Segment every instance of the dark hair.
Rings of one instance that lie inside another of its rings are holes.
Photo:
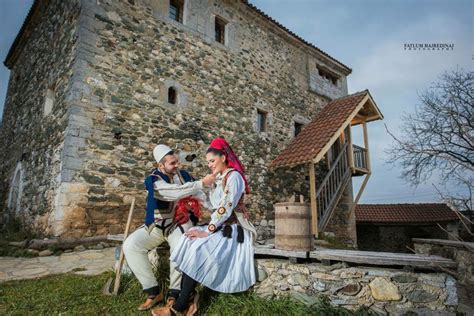
[[[225,161],[226,166],[228,163],[228,161],[227,156],[225,156],[224,151],[214,148],[210,147],[206,152],[206,154],[209,153],[213,153],[211,154],[217,155],[221,157],[223,156],[226,158]]]
[[[174,151],[171,151],[169,152],[164,156],[163,157],[160,161],[159,163],[163,163],[164,164],[166,160],[165,160],[167,156],[172,155],[174,155]]]
[[[212,153],[216,155],[223,156],[224,154],[225,153],[221,150],[211,147],[210,146],[206,152],[206,154],[208,153]]]

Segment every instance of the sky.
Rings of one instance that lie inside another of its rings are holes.
[[[436,175],[415,189],[402,179],[399,166],[387,164],[386,149],[391,145],[391,140],[385,129],[384,124],[396,135],[400,136],[401,117],[405,113],[412,113],[419,103],[419,95],[433,84],[443,72],[459,69],[472,70],[474,59],[474,36],[473,31],[474,1],[470,0],[307,0],[250,0],[253,4],[291,30],[352,69],[352,73],[348,78],[349,93],[368,89],[385,117],[384,121],[373,122],[368,125],[370,150],[373,173],[359,203],[390,203],[435,202],[440,199],[433,185],[438,182]],[[10,47],[24,20],[33,0],[0,0],[0,58],[4,61]],[[427,43],[454,44],[454,50],[440,51],[404,50],[404,44]],[[0,68],[0,111],[2,115],[9,75],[8,69],[2,64]],[[360,131],[355,130],[355,141],[362,145]],[[361,181],[361,177],[354,180],[356,193]],[[451,187],[455,193],[459,188]]]

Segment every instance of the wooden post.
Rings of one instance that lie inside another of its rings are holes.
[[[310,189],[311,211],[311,223],[312,233],[317,239],[318,235],[318,220],[317,203],[316,188],[316,184],[315,167],[313,162],[310,162],[308,166],[309,166],[310,182]]]
[[[355,173],[354,157],[353,148],[352,138],[351,131],[351,125],[349,125],[348,128],[348,143],[349,141],[348,147],[348,151],[349,165],[353,174]]]
[[[363,130],[364,140],[364,144],[366,151],[367,155],[366,160],[367,158],[367,169],[370,173],[371,172],[370,155],[369,150],[368,133],[367,128],[367,124],[365,120],[363,122]]]
[[[357,194],[353,204],[353,209],[350,211],[353,211],[358,203],[359,200],[362,194],[371,175],[371,169],[369,151],[368,137],[367,128],[367,124],[365,120],[364,119],[363,123],[364,148],[365,147],[367,155],[366,159],[367,161],[367,169],[369,172],[365,177]]]

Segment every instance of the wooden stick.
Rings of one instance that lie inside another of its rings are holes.
[[[70,238],[70,237],[46,240],[36,239],[31,240],[28,246],[28,248],[37,250],[41,250],[46,249],[50,247],[54,247],[56,249],[67,249],[72,248],[79,245],[84,245],[97,244],[101,242],[108,242],[108,235],[102,235],[100,236],[87,237],[79,238]]]
[[[122,244],[122,248],[120,254],[119,260],[119,264],[117,269],[116,274],[114,285],[113,293],[115,296],[118,292],[120,284],[122,266],[125,258],[124,255],[123,246],[123,242]],[[131,205],[129,212],[125,230],[124,237],[124,241],[126,240],[130,227],[134,209],[135,201],[135,197],[133,197]]]

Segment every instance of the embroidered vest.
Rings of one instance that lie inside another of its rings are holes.
[[[163,210],[170,210],[174,203],[157,199],[154,195],[154,182],[160,179],[170,184],[170,178],[166,174],[162,173],[159,169],[154,169],[151,175],[150,175],[145,178],[145,186],[148,192],[146,202],[146,212],[145,225],[148,226],[154,222],[154,213],[156,209]],[[187,172],[183,170],[179,170],[179,175],[183,183],[190,182],[194,181],[194,178]]]
[[[235,213],[242,213],[247,219],[249,214],[244,202],[245,198],[245,191],[244,191],[241,196],[236,206],[233,210],[231,216],[223,223],[227,224],[231,224],[239,222],[238,221],[237,216]],[[228,190],[226,187],[228,178],[233,171],[239,172],[234,169],[232,169],[226,173],[223,179],[222,183],[224,190]]]

